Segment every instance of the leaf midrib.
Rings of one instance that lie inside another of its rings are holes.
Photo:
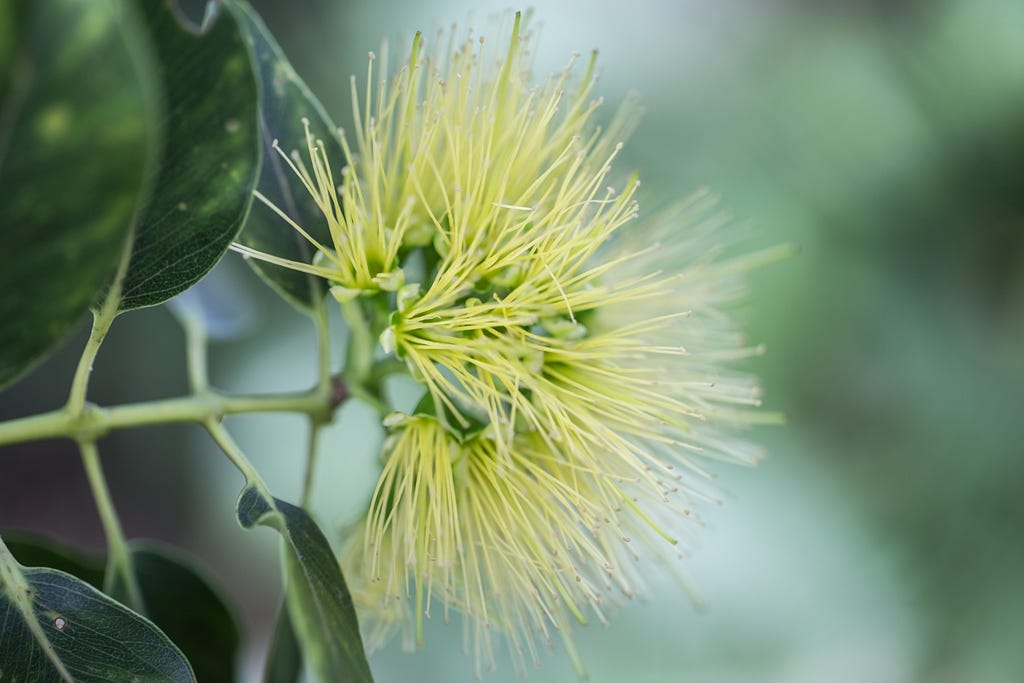
[[[35,593],[35,589],[31,587],[22,571],[22,567],[13,557],[0,539],[0,575],[3,585],[3,592],[19,613],[42,650],[63,680],[69,683],[74,683],[74,680],[57,654],[46,634],[32,606],[31,597]]]

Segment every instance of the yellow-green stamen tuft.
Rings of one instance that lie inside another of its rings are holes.
[[[461,612],[478,666],[493,666],[495,638],[503,633],[518,665],[538,661],[539,649],[558,637],[574,657],[572,625],[602,620],[615,596],[632,596],[642,585],[631,565],[645,547],[660,552],[684,544],[698,524],[694,506],[713,497],[702,483],[711,477],[702,460],[756,463],[759,451],[729,434],[729,426],[750,424],[760,396],[754,381],[722,365],[761,352],[736,334],[721,309],[744,293],[738,278],[752,262],[719,258],[716,221],[705,218],[709,199],[701,194],[647,221],[637,221],[637,176],[621,178],[611,168],[637,117],[628,102],[604,129],[598,126],[593,55],[577,77],[576,59],[540,87],[527,82],[525,22],[517,14],[507,48],[492,56],[487,41],[471,36],[449,54],[432,51],[420,34],[394,78],[371,52],[365,92],[352,79],[354,133],[340,136],[347,166],[336,175],[319,142],[307,135],[305,155],[285,155],[326,217],[332,240],[309,265],[243,249],[250,255],[326,278],[347,317],[367,316],[359,335],[380,340],[376,360],[399,361],[425,391],[420,409],[388,418],[381,474],[367,514],[348,539],[341,558],[372,647],[401,630],[409,644],[422,643],[426,617]],[[373,377],[370,351],[348,379]]]

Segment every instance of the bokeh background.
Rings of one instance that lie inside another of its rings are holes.
[[[585,627],[577,637],[594,682],[715,683],[1014,683],[1024,680],[1024,152],[1024,4],[1017,0],[564,0],[533,3],[540,39],[535,65],[538,78],[562,66],[570,53],[599,49],[606,114],[633,89],[648,111],[619,165],[641,171],[643,207],[654,207],[703,186],[712,188],[757,247],[792,242],[799,254],[753,274],[749,303],[736,313],[769,353],[749,366],[763,378],[767,407],[787,414],[788,425],[756,432],[771,454],[757,469],[718,468],[725,506],[707,513],[708,526],[684,567],[702,602],[698,609],[674,581],[652,569],[652,598],[623,605],[609,627]],[[224,586],[248,627],[251,651],[262,648],[279,597],[276,540],[271,531],[243,532],[234,524],[232,503],[242,481],[197,428],[168,427],[115,434],[101,445],[128,534],[158,537],[197,555]],[[501,1],[254,1],[296,67],[340,123],[348,121],[347,76],[364,73],[366,55],[384,36],[401,45],[413,31],[470,22],[482,27],[508,6]],[[233,391],[304,389],[313,380],[313,335],[309,326],[230,256],[213,274],[212,293],[225,336],[211,348],[214,383]],[[57,442],[6,447],[0,455],[0,527],[45,531],[86,548],[102,549],[102,536],[73,447]],[[183,337],[168,311],[158,307],[119,320],[96,365],[92,399],[101,405],[184,393]],[[324,438],[315,512],[334,538],[370,498],[379,434],[366,424],[369,411],[351,403]],[[296,498],[302,471],[304,424],[284,415],[232,419],[230,427],[282,497]],[[472,661],[461,654],[461,628],[431,623],[426,649],[408,656],[396,645],[371,659],[380,682],[472,680]],[[59,406],[85,335],[84,330],[49,361],[0,396],[0,418],[29,414]],[[558,646],[530,681],[573,681],[569,660]],[[510,661],[501,661],[489,682],[516,680]],[[244,680],[258,680],[258,661],[252,656]]]

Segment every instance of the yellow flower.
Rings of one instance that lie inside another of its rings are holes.
[[[372,53],[362,104],[353,78],[354,145],[342,134],[347,165],[337,179],[318,142],[307,136],[307,162],[289,160],[326,216],[333,236],[312,265],[249,251],[251,255],[329,279],[350,320],[379,334],[378,360],[393,353],[426,389],[422,409],[384,421],[390,433],[382,452],[383,470],[367,514],[346,543],[341,559],[372,648],[402,630],[408,643],[422,643],[422,620],[436,610],[462,613],[477,665],[493,666],[494,639],[502,632],[520,667],[558,633],[582,672],[571,637],[572,624],[605,619],[605,605],[616,595],[632,596],[641,584],[631,562],[645,546],[662,556],[695,526],[694,504],[711,496],[700,482],[710,477],[700,459],[756,462],[758,449],[729,435],[728,427],[757,421],[758,389],[752,380],[721,365],[760,352],[743,344],[720,308],[742,295],[740,277],[752,259],[721,260],[717,220],[708,216],[709,199],[701,194],[641,224],[637,218],[635,175],[613,190],[611,165],[636,120],[628,102],[604,129],[597,126],[593,56],[576,78],[575,60],[540,87],[527,82],[525,23],[517,13],[507,47],[492,55],[488,42],[471,36],[451,53],[427,52],[418,35],[408,60],[394,78],[374,78]]]
[[[494,667],[493,650],[498,633],[508,638],[517,667],[523,670],[526,656],[538,663],[538,638],[547,645],[559,631],[573,658],[579,663],[570,635],[573,622],[584,623],[592,617],[605,621],[602,605],[613,587],[631,596],[635,580],[618,547],[639,529],[636,518],[610,519],[588,477],[580,477],[533,432],[518,435],[506,458],[483,432],[460,441],[432,416],[418,415],[399,419],[390,425],[395,431],[384,451],[384,471],[375,490],[368,517],[343,551],[343,566],[358,604],[375,617],[366,637],[371,648],[388,641],[395,631],[404,630],[407,644],[422,643],[422,620],[431,616],[433,602],[440,602],[446,623],[453,609],[465,614],[467,634],[479,666]]]

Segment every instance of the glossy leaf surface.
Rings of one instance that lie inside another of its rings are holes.
[[[0,142],[0,387],[10,382],[50,352],[68,334],[110,282],[132,223],[138,198],[142,192],[154,124],[155,102],[145,84],[148,72],[139,41],[138,26],[124,15],[122,4],[100,0],[40,0],[36,2],[0,2]]]
[[[332,241],[326,220],[301,182],[272,146],[274,139],[286,151],[297,149],[304,155],[307,140],[302,120],[308,121],[311,134],[323,142],[329,160],[340,167],[346,161],[334,125],[320,103],[297,74],[260,18],[244,0],[232,0],[225,6],[237,19],[247,38],[260,79],[260,121],[264,160],[258,187],[259,192],[320,243],[330,245]],[[238,241],[257,250],[296,261],[310,262],[316,251],[311,244],[284,220],[258,200]],[[325,292],[323,280],[251,258],[248,262],[261,276],[288,300],[301,308],[312,308],[319,304]]]
[[[106,683],[123,681],[188,683],[196,680],[188,662],[178,648],[153,623],[106,596],[85,582],[61,571],[44,568],[26,568],[18,564],[4,546],[0,548],[0,671],[4,680],[40,683]]]
[[[121,311],[161,303],[195,284],[220,260],[246,220],[261,162],[258,123],[258,89],[244,38],[232,16],[224,11],[215,17],[209,13],[201,28],[188,30],[164,3],[149,0],[137,3],[155,52],[165,113],[163,137],[151,196],[137,228],[129,269],[123,286]]]
[[[302,653],[294,631],[286,604],[282,604],[277,616],[268,652],[263,683],[298,683],[302,670]]]
[[[235,679],[235,662],[240,644],[240,634],[233,611],[211,581],[193,559],[178,550],[152,542],[131,541],[129,546],[146,609],[146,615],[185,653],[199,681],[230,681]],[[4,539],[16,559],[25,566],[56,569],[72,575],[98,589],[103,585],[105,563],[102,557],[86,554],[50,540],[16,535]]]
[[[237,503],[238,520],[245,529],[260,525],[276,529],[282,536],[286,544],[285,560],[289,614],[296,633],[305,650],[306,658],[319,680],[341,683],[369,683],[372,678],[365,654],[351,597],[336,559],[324,534],[304,510],[281,500],[266,496],[257,486],[249,485],[243,491]]]

